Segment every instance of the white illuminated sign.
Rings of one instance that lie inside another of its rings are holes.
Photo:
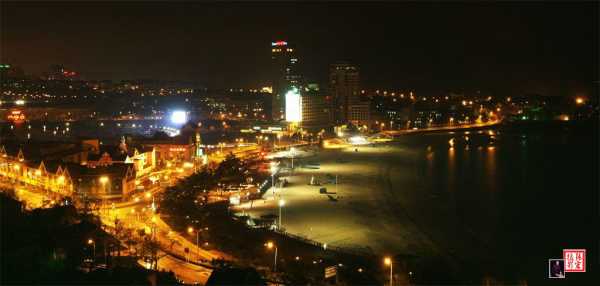
[[[294,88],[287,92],[285,96],[285,115],[286,121],[291,122],[302,122],[302,114],[301,97],[296,88]]]

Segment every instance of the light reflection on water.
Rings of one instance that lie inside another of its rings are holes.
[[[440,245],[454,249],[468,263],[474,263],[484,271],[507,272],[495,275],[501,277],[510,273],[519,273],[518,268],[530,270],[539,266],[530,259],[522,265],[514,265],[519,251],[527,252],[541,260],[552,255],[552,251],[559,251],[569,241],[589,242],[583,238],[562,233],[559,228],[566,227],[580,234],[585,233],[591,229],[583,222],[573,222],[562,216],[555,218],[556,222],[548,222],[548,214],[564,208],[563,200],[574,202],[567,207],[589,216],[594,205],[585,198],[598,184],[592,180],[598,170],[596,138],[591,130],[581,134],[548,128],[543,130],[484,130],[470,133],[467,141],[465,136],[458,137],[454,134],[434,134],[399,140],[401,144],[424,150],[421,159],[425,176],[413,183],[433,195],[424,205],[410,209],[409,213],[414,216]],[[443,236],[452,229],[463,242],[453,242]],[[457,221],[448,217],[454,215],[450,212],[443,212],[438,209],[454,209]],[[524,278],[525,274],[510,276],[515,279]],[[487,253],[484,255],[477,255],[469,251]],[[448,143],[454,137],[453,145]],[[409,188],[400,185],[399,189]]]

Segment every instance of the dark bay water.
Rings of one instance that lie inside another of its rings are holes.
[[[391,188],[411,188],[389,203],[403,210],[437,246],[435,254],[441,256],[440,261],[433,259],[419,265],[423,281],[445,283],[455,281],[479,283],[485,277],[511,283],[523,281],[535,284],[548,284],[548,258],[562,258],[562,248],[586,248],[588,252],[587,273],[569,273],[565,282],[577,284],[589,281],[597,270],[598,224],[598,125],[594,123],[546,123],[531,125],[508,125],[488,130],[464,132],[427,134],[400,137],[398,144],[416,152],[415,156],[391,158],[390,168],[410,166],[414,176],[409,180],[391,179]],[[455,146],[450,148],[450,139]],[[445,264],[450,259],[453,263]]]

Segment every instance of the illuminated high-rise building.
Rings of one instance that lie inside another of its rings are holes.
[[[319,85],[313,83],[305,86],[302,92],[301,100],[302,114],[302,128],[304,129],[317,131],[328,127],[332,121],[331,118],[331,103],[328,96],[324,93],[320,91]]]
[[[285,120],[285,99],[286,93],[294,87],[300,88],[301,82],[301,77],[298,70],[298,57],[297,59],[295,48],[286,41],[277,41],[271,43],[272,66],[271,71],[272,87],[273,91],[272,106],[272,116],[273,120]]]
[[[50,68],[48,75],[48,80],[71,80],[76,79],[77,75],[77,73],[73,71],[69,70],[67,70],[64,66],[54,64],[56,65],[51,65]]]
[[[351,120],[352,110],[351,106],[361,104],[359,94],[360,90],[359,85],[359,71],[357,67],[345,62],[338,62],[330,66],[329,83],[329,94],[332,99],[334,120],[338,123],[344,123]]]

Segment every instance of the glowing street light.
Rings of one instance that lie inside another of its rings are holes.
[[[585,103],[585,100],[581,97],[577,97],[575,100],[575,101],[577,105],[581,105]]]
[[[60,185],[64,184],[65,178],[62,174],[61,176],[59,176],[57,180],[59,185]]]
[[[199,233],[200,229],[199,229],[197,230],[196,231],[196,249],[198,258],[200,256],[199,251]],[[188,233],[191,234],[194,232],[194,228],[190,226],[189,226],[187,230]]]
[[[291,158],[291,167],[293,171],[294,168],[294,156],[296,151],[297,150],[293,147],[290,148]]]
[[[277,270],[277,260],[278,250],[277,245],[270,241],[265,244],[265,246],[269,249],[275,249],[274,256],[274,261],[273,272],[276,272]]]
[[[87,244],[89,245],[93,245],[93,259],[95,263],[96,251],[96,245],[94,240],[90,238],[89,240],[88,238]]]
[[[274,197],[275,193],[275,182],[274,175],[276,174],[277,170],[277,168],[275,162],[271,162],[270,165],[270,169],[272,177],[272,187],[273,191],[272,192]]]
[[[99,182],[101,183],[103,191],[106,193],[106,185],[109,180],[110,179],[106,176],[102,176],[99,178]]]
[[[279,220],[278,229],[282,228],[281,227],[282,221],[282,208],[285,204],[285,201],[282,199],[280,199],[278,203],[279,209]]]
[[[389,257],[385,257],[384,260],[384,264],[390,266],[390,286],[393,286],[393,262],[391,258]]]

